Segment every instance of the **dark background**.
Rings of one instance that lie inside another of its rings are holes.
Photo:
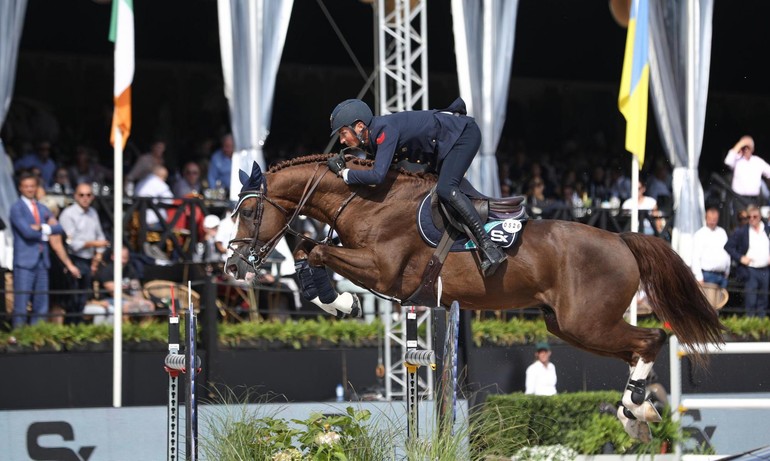
[[[576,143],[597,158],[629,159],[623,148],[625,123],[616,106],[626,31],[612,19],[607,1],[520,0],[508,114],[499,151],[502,160],[521,148],[534,157],[547,151],[556,163],[568,153],[567,145]],[[83,0],[58,1],[29,0],[23,33],[14,96],[2,137],[12,151],[23,151],[24,143],[53,139],[59,160],[66,162],[77,144],[84,143],[99,149],[103,162],[110,165],[109,128],[112,112],[113,45],[107,40],[111,6],[107,3]],[[151,141],[159,137],[168,141],[170,165],[189,156],[204,158],[217,139],[229,129],[227,104],[222,93],[216,0],[164,1],[135,0],[136,68],[133,89],[134,120],[129,150],[145,151]],[[357,95],[364,83],[320,6],[324,5],[367,72],[373,71],[373,7],[357,0],[296,0],[279,72],[271,131],[265,150],[271,158],[289,157],[323,149],[328,141],[328,113],[338,101]],[[723,154],[744,133],[754,134],[761,157],[769,141],[764,131],[770,122],[770,100],[766,83],[767,28],[762,25],[770,6],[761,0],[735,2],[715,1],[709,102],[700,176],[721,170]],[[451,16],[448,1],[428,0],[430,107],[443,107],[458,95]],[[652,114],[648,126],[648,159],[663,159]]]

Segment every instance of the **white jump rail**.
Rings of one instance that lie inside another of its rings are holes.
[[[681,347],[676,336],[672,335],[669,344],[670,366],[670,405],[673,410],[672,417],[676,421],[680,420],[682,414],[691,409],[770,409],[770,399],[752,398],[719,398],[715,399],[693,398],[682,399],[682,392],[681,359],[689,353]],[[718,346],[710,344],[699,348],[703,353],[710,354],[770,354],[770,342],[740,342],[738,343],[726,343]],[[679,447],[677,446],[676,450],[679,455]]]

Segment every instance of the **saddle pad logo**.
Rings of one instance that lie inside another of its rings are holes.
[[[490,237],[495,243],[504,248],[509,248],[514,245],[526,222],[526,218],[521,219],[517,219],[509,217],[493,217],[491,220],[487,221],[484,227]],[[440,231],[433,222],[430,204],[430,193],[422,201],[417,211],[417,221],[419,233],[425,242],[431,247],[436,248],[440,241],[444,232],[443,227]],[[475,244],[465,235],[461,235],[451,245],[451,252],[471,251],[476,248]]]
[[[488,221],[484,226],[487,233],[494,242],[503,248],[509,248],[514,244],[517,236],[523,227],[521,221],[512,219],[505,219],[507,220]],[[472,249],[476,248],[475,243],[470,239],[465,245],[465,249]]]

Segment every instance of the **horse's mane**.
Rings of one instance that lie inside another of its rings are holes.
[[[268,172],[273,173],[290,167],[314,163],[324,163],[331,157],[338,154],[312,154],[282,161],[271,166]],[[436,182],[436,175],[432,173],[418,172],[412,172],[403,168],[391,166],[389,174],[395,172],[402,176],[413,178],[423,181],[432,182]],[[374,165],[374,160],[362,159],[355,157],[347,160],[347,162],[359,165],[371,167]]]

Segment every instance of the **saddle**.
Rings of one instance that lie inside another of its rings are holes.
[[[420,235],[426,243],[436,249],[424,271],[420,285],[415,292],[402,302],[402,305],[432,305],[435,282],[440,272],[447,255],[451,251],[475,251],[476,243],[470,238],[471,232],[446,209],[439,200],[434,187],[421,202],[417,212],[417,222]],[[486,196],[475,189],[467,180],[463,179],[459,189],[470,198],[485,225],[485,229],[492,239],[503,248],[508,248],[514,245],[528,218],[524,204],[525,197],[519,196],[504,198],[494,198]]]
[[[520,223],[528,219],[524,203],[525,197],[520,196],[504,198],[493,198],[485,196],[476,190],[467,180],[463,180],[460,186],[460,190],[469,197],[485,226],[486,231],[497,244],[504,248],[508,248],[515,243],[515,238],[521,228]],[[436,248],[445,232],[454,229],[458,234],[453,237],[451,251],[468,251],[473,250],[477,247],[470,237],[470,232],[439,200],[434,187],[423,199],[418,208],[417,219],[418,229],[423,240],[432,247]]]

